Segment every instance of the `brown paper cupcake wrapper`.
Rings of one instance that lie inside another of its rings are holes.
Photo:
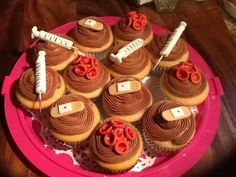
[[[90,53],[92,52],[87,52],[83,53],[86,55],[84,56],[95,57],[102,61],[103,60],[105,60],[110,50],[110,48],[106,49],[105,51],[99,52]]]

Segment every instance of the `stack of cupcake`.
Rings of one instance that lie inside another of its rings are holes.
[[[43,66],[43,62],[24,71],[17,81],[16,97],[23,106],[30,110],[48,110],[47,121],[48,132],[57,140],[67,143],[77,144],[87,140],[89,144],[89,150],[94,161],[108,172],[119,173],[129,170],[136,164],[145,146],[155,147],[155,152],[168,151],[175,152],[182,149],[190,143],[196,131],[196,124],[195,117],[189,106],[201,104],[207,98],[209,90],[207,80],[199,68],[189,62],[188,48],[184,39],[178,39],[170,54],[162,59],[158,66],[158,70],[164,70],[161,75],[152,76],[152,67],[160,56],[160,52],[168,39],[167,35],[153,37],[152,28],[145,15],[134,11],[128,13],[117,22],[112,28],[98,17],[89,16],[78,21],[74,28],[66,34],[58,34],[58,36],[71,41],[74,46],[58,45],[49,40],[38,40],[34,48],[35,54],[33,59],[38,60],[43,58],[37,54],[42,50],[46,53],[44,60],[47,66]],[[148,76],[153,80],[160,80],[159,85],[152,84],[150,87],[160,88],[163,100],[154,98],[144,80]],[[78,51],[82,51],[85,55],[78,55]],[[39,88],[41,81],[45,89]],[[46,70],[40,74],[42,68]],[[141,123],[142,127],[135,127]]]

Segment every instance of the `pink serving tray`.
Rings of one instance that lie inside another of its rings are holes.
[[[32,164],[48,176],[64,177],[84,176],[110,176],[108,175],[89,171],[82,169],[79,165],[74,166],[70,157],[62,154],[58,155],[51,149],[45,147],[42,142],[33,129],[32,118],[24,110],[16,107],[12,100],[12,91],[14,81],[19,78],[25,67],[29,66],[26,59],[26,53],[23,53],[15,65],[10,75],[5,77],[2,89],[2,94],[4,97],[5,112],[7,124],[11,134],[15,142],[21,151]],[[140,172],[128,172],[120,175],[125,176],[148,176],[153,175],[162,177],[163,176],[179,176],[183,174],[193,166],[203,155],[212,141],[217,130],[220,112],[220,96],[223,95],[223,92],[219,78],[214,76],[212,72],[198,52],[188,44],[188,47],[190,55],[190,60],[200,68],[208,79],[210,90],[207,100],[198,107],[200,111],[197,117],[197,130],[195,135],[190,144],[185,148],[179,152],[174,154],[162,161],[154,164],[151,168],[147,168]],[[65,33],[71,29],[76,25],[76,22],[71,22],[53,30],[53,32],[61,33]],[[156,25],[152,25],[154,34],[158,35],[168,33],[168,31]],[[102,17],[102,19],[111,25],[115,24],[120,17]]]

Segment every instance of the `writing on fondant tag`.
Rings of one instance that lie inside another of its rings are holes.
[[[109,88],[109,93],[112,95],[118,95],[128,93],[132,93],[140,90],[141,88],[141,83],[138,81],[132,80],[134,81],[126,81],[114,84],[112,84]]]
[[[187,118],[190,116],[191,116],[191,112],[189,108],[185,106],[182,106],[178,107],[170,109],[167,110],[162,112],[162,117],[167,121],[171,121],[178,120],[182,119]]]
[[[55,118],[56,118],[72,114],[82,111],[84,108],[84,103],[80,101],[74,101],[76,102],[71,102],[63,104],[53,107],[50,111],[50,115]]]
[[[79,20],[79,25],[80,25],[87,28],[97,31],[99,31],[103,29],[103,24],[95,20],[86,18],[84,19]]]

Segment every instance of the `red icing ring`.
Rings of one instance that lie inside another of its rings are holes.
[[[139,31],[143,29],[144,25],[143,27],[142,21],[138,20],[134,20],[132,26],[135,30]]]
[[[110,126],[110,125],[106,123],[107,124],[102,125],[99,130],[99,133],[102,134],[110,134],[111,130],[112,130],[112,126]]]
[[[79,65],[75,66],[74,70],[77,75],[80,76],[84,76],[86,73],[88,69],[87,68],[84,64],[77,64]]]
[[[98,69],[94,67],[92,67],[88,69],[86,73],[86,75],[87,79],[93,79],[97,77],[98,75]]]
[[[89,58],[85,56],[81,59],[81,63],[88,64],[90,63],[91,58]]]
[[[135,131],[133,130],[134,129],[128,126],[125,128],[125,136],[126,136],[128,140],[134,140],[136,137]]]
[[[183,65],[183,69],[189,72],[190,73],[194,72],[195,70],[194,71],[194,66],[192,65]]]
[[[112,127],[118,128],[116,127],[124,128],[124,123],[118,119],[112,119],[111,122]]]
[[[119,141],[117,141],[114,147],[114,149],[116,153],[121,155],[126,153],[129,149],[129,146],[127,141],[121,140]]]
[[[96,58],[91,58],[90,63],[92,66],[93,67],[97,68],[99,65],[99,64]]]
[[[73,63],[71,64],[79,64],[82,58],[82,56],[80,56],[71,62]]]
[[[196,72],[191,73],[190,78],[191,82],[195,84],[197,84],[201,82],[201,75],[198,71],[194,71]]]
[[[122,18],[120,19],[120,23],[121,27],[125,27],[124,28],[131,26],[132,22],[132,21],[131,17],[125,17],[127,18]]]
[[[114,146],[116,142],[116,135],[112,132],[109,134],[105,134],[104,138],[103,139],[105,144],[109,146]]]
[[[147,19],[145,15],[141,14],[142,15],[139,15],[138,19],[142,21],[143,22],[147,23]]]
[[[131,16],[135,14],[137,14],[137,12],[135,11],[131,11],[127,13],[127,16]]]
[[[115,128],[114,133],[118,142],[120,140],[123,139],[124,139],[124,129],[122,128]]]
[[[174,70],[178,70],[182,68],[184,64],[185,63],[181,62],[177,64],[172,67]]]
[[[180,80],[187,80],[189,76],[188,70],[187,72],[186,70],[181,68],[182,69],[177,70],[175,76],[176,74],[176,78]]]

